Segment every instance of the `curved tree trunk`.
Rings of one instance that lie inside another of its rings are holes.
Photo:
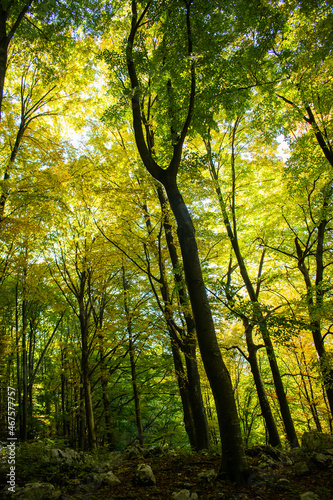
[[[184,142],[192,119],[196,91],[195,68],[195,58],[193,58],[193,46],[191,24],[191,1],[184,1],[184,25],[187,37],[187,56],[191,62],[188,75],[189,87],[188,112],[180,133],[176,135],[172,129],[172,144],[173,154],[167,169],[163,169],[158,165],[152,152],[154,140],[151,125],[146,121],[141,108],[142,98],[139,79],[137,74],[133,53],[135,38],[144,18],[150,7],[151,3],[147,3],[140,16],[138,16],[136,0],[131,1],[131,27],[126,46],[126,56],[127,66],[133,92],[131,101],[134,133],[137,147],[142,160],[148,172],[165,187],[171,208],[177,221],[177,231],[183,259],[185,277],[196,327],[198,342],[203,362],[213,393],[218,417],[222,448],[222,455],[221,474],[238,483],[244,483],[245,477],[248,472],[243,445],[239,418],[237,412],[230,375],[222,358],[217,339],[210,307],[203,279],[196,240],[194,227],[190,215],[178,188],[176,180],[181,159]]]

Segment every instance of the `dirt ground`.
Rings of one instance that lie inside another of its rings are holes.
[[[113,472],[121,481],[121,485],[111,488],[106,486],[87,494],[86,498],[93,499],[112,499],[116,500],[135,499],[139,500],[147,499],[172,500],[172,492],[178,492],[183,489],[197,493],[199,500],[246,500],[250,499],[263,500],[300,500],[301,494],[310,491],[317,495],[320,500],[333,500],[333,476],[332,469],[320,469],[314,464],[310,464],[308,473],[304,475],[298,475],[294,472],[292,466],[281,463],[277,463],[271,468],[258,469],[258,457],[249,457],[250,466],[253,472],[249,478],[249,484],[243,487],[239,487],[227,481],[219,481],[218,479],[211,483],[204,483],[197,478],[200,472],[213,469],[218,472],[221,458],[217,455],[211,455],[187,454],[189,455],[163,456],[125,461],[114,468]],[[156,485],[143,487],[132,485],[132,479],[139,463],[145,463],[151,466],[156,479]],[[68,493],[77,498],[82,498],[82,493],[74,488],[68,488]]]

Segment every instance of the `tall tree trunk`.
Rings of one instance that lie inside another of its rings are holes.
[[[66,346],[63,348],[61,348],[61,400],[62,426],[62,435],[65,440],[71,441],[70,434],[69,404],[69,393],[71,393],[71,388],[69,387],[67,371],[68,371],[67,356],[67,350]]]
[[[307,303],[313,340],[319,359],[320,367],[331,413],[333,417],[333,369],[325,348],[324,339],[321,332],[321,321],[318,315],[323,306],[324,294],[323,286],[324,266],[323,258],[324,250],[324,240],[326,228],[328,222],[325,216],[324,216],[318,226],[317,231],[316,264],[315,293],[313,290],[314,288],[312,285],[309,270],[305,263],[305,259],[308,253],[307,246],[303,251],[300,245],[299,239],[295,237],[295,244],[298,263],[298,268],[302,273],[307,293]],[[323,203],[323,213],[326,215],[328,204],[326,197]]]
[[[1,120],[2,102],[3,98],[5,77],[7,68],[8,48],[11,41],[21,23],[34,0],[29,0],[21,6],[21,10],[18,15],[16,19],[14,19],[11,27],[7,30],[7,21],[10,15],[10,11],[14,4],[14,2],[7,2],[7,10],[3,9],[3,5],[0,5],[0,122]]]
[[[161,283],[160,289],[164,305],[159,304],[165,319],[169,334],[173,355],[179,390],[183,407],[185,428],[188,433],[191,446],[194,450],[209,449],[210,444],[208,424],[201,391],[200,379],[196,357],[196,348],[195,325],[185,290],[186,285],[181,274],[179,260],[172,236],[167,204],[168,203],[160,184],[157,188],[163,218],[163,227],[166,234],[167,244],[172,264],[174,278],[177,289],[182,312],[185,319],[186,328],[176,328],[169,289],[169,285],[164,260],[159,246],[152,242],[153,251],[158,261],[160,273],[159,279]],[[152,228],[147,206],[143,206],[148,234],[152,235]],[[182,350],[185,356],[186,375],[184,369],[178,349]],[[150,273],[148,273],[152,288],[156,296],[155,288]],[[180,371],[179,361],[182,365]]]
[[[124,306],[126,317],[128,337],[128,341],[130,361],[131,371],[131,376],[133,391],[135,407],[136,422],[138,434],[138,437],[140,445],[144,444],[143,430],[141,414],[140,400],[140,396],[138,387],[138,383],[136,371],[136,365],[135,354],[132,331],[132,324],[131,317],[128,300],[128,286],[125,273],[125,269],[123,265],[122,269],[123,275],[124,302]]]
[[[19,309],[18,286],[18,280],[15,287],[15,320],[16,340],[15,344],[16,350],[16,373],[17,383],[18,405],[18,418],[19,422],[20,436],[22,435],[23,422],[22,417],[22,402],[21,371],[21,366],[20,345],[19,322]]]
[[[101,366],[102,373],[101,378],[102,397],[104,410],[104,418],[106,434],[107,441],[108,447],[111,451],[115,449],[115,436],[113,430],[111,414],[110,409],[110,403],[108,393],[108,381],[106,373],[106,368],[102,361]]]
[[[292,447],[298,447],[299,445],[297,436],[290,410],[283,384],[282,379],[278,365],[273,346],[267,327],[265,319],[258,303],[255,304],[259,326],[266,349],[267,355],[273,378],[275,389],[279,403],[281,414],[284,424],[287,437],[289,442]]]
[[[7,25],[7,19],[8,15],[1,5],[0,8],[0,122],[1,120],[2,102],[3,98],[5,77],[7,68],[8,47],[7,28],[6,23]]]
[[[85,303],[84,298],[86,291],[87,281],[89,278],[89,273],[85,270],[81,272],[80,281],[80,288],[77,297],[79,308],[79,316],[81,336],[81,345],[82,349],[81,354],[81,365],[83,389],[85,406],[85,415],[88,434],[88,448],[93,450],[97,448],[97,444],[93,409],[91,389],[90,371],[89,362],[90,353],[89,342],[89,329],[90,307],[90,302]]]
[[[22,441],[27,441],[27,428],[28,406],[28,377],[27,354],[27,343],[26,339],[27,333],[27,302],[24,296],[26,292],[23,292],[22,309],[22,392],[22,422],[21,437]]]
[[[101,375],[100,377],[102,393],[102,399],[104,410],[104,417],[106,440],[109,449],[114,450],[115,448],[115,436],[113,431],[111,410],[110,409],[110,404],[108,392],[108,378],[107,367],[105,357],[105,350],[104,346],[105,342],[105,338],[103,332],[103,324],[105,308],[108,300],[104,297],[100,298],[98,312],[94,310],[93,313],[96,330],[99,339],[98,346],[100,357],[100,371]]]
[[[196,335],[195,324],[193,316],[186,291],[186,287],[181,270],[181,266],[173,237],[172,226],[169,215],[169,206],[162,186],[158,183],[156,187],[163,217],[163,225],[169,253],[173,269],[174,278],[178,293],[179,300],[185,320],[186,326],[186,334],[183,339],[187,376],[189,387],[190,404],[194,421],[196,440],[196,449],[209,449],[210,445],[208,422],[202,395],[200,379],[196,357]]]
[[[36,339],[34,321],[30,320],[29,337],[29,341],[28,364],[28,390],[27,388],[28,394],[28,429],[27,434],[29,439],[33,439],[33,434],[31,425],[33,420],[33,375],[34,369],[35,349]]]
[[[200,376],[196,356],[196,341],[194,338],[194,344],[185,346],[185,355],[186,371],[188,382],[188,391],[191,410],[193,417],[195,431],[196,449],[199,450],[209,449],[210,445],[209,432],[207,417],[202,395]]]
[[[81,376],[79,394],[79,406],[77,418],[77,429],[79,449],[83,451],[84,449],[85,451],[85,431],[86,419],[84,392],[82,374]]]
[[[131,29],[127,40],[126,51],[127,66],[133,92],[131,101],[134,132],[137,147],[143,163],[150,174],[165,187],[171,208],[177,221],[177,231],[182,254],[185,276],[196,327],[199,347],[204,365],[213,393],[219,422],[222,450],[221,474],[238,483],[244,483],[247,472],[247,465],[243,445],[239,418],[237,412],[230,376],[222,357],[219,347],[214,326],[213,319],[203,279],[196,240],[194,227],[190,215],[178,188],[176,179],[181,159],[184,142],[192,119],[196,92],[195,63],[193,56],[193,46],[191,24],[191,1],[184,2],[184,11],[186,15],[187,55],[190,62],[189,80],[190,86],[188,105],[188,112],[182,129],[178,136],[172,131],[173,138],[172,142],[173,154],[167,169],[161,168],[156,162],[149,144],[153,145],[153,135],[150,131],[150,124],[145,121],[141,108],[142,98],[139,80],[137,74],[133,54],[134,42],[138,30],[142,25],[142,21],[151,4],[148,2],[139,18],[136,0],[132,0],[131,5],[132,14],[131,19]],[[146,138],[144,133],[143,124],[145,126]]]
[[[322,432],[322,428],[317,410],[317,407],[314,401],[314,394],[310,376],[309,377],[308,369],[303,349],[301,350],[301,360],[303,361],[306,372],[306,374],[304,377],[302,364],[295,350],[295,356],[298,367],[300,371],[301,381],[303,388],[304,394],[308,405],[309,405],[312,416],[314,421],[316,425],[317,432]],[[309,391],[307,385],[306,378],[307,378],[309,386]],[[310,389],[310,394],[309,392]],[[301,348],[302,349],[302,345]]]
[[[238,236],[236,227],[235,200],[235,177],[234,152],[232,155],[232,176],[233,180],[232,199],[232,223],[230,222],[222,192],[219,185],[218,177],[212,157],[210,141],[207,141],[206,147],[209,158],[211,175],[214,183],[224,222],[232,247],[236,257],[240,272],[250,300],[253,306],[253,316],[255,321],[258,325],[266,348],[267,355],[271,370],[275,388],[285,429],[289,443],[293,447],[299,447],[298,440],[282,381],[273,346],[267,327],[266,321],[261,309],[258,301],[259,289],[255,290],[248,274],[247,270],[239,245]],[[233,138],[232,149],[234,149],[234,143],[237,126],[239,122],[237,120],[233,132]]]
[[[230,376],[221,354],[216,335],[211,311],[202,274],[194,228],[191,217],[180,193],[176,181],[164,183],[171,208],[177,221],[177,232],[182,254],[186,281],[194,317],[201,356],[214,397],[219,424],[222,448],[222,455],[221,474],[239,483],[244,482],[244,474],[247,468],[243,446],[240,424],[235,402]]]
[[[10,192],[8,187],[8,183],[10,179],[10,173],[16,158],[21,145],[22,140],[27,126],[24,112],[22,107],[21,114],[21,122],[18,129],[14,145],[12,149],[10,157],[8,163],[5,167],[5,170],[3,176],[3,180],[2,191],[0,197],[0,223],[4,219],[5,215],[5,208]],[[1,84],[1,56],[0,58],[0,86]],[[1,119],[1,100],[0,102],[0,121]],[[0,43],[0,55],[1,53],[1,41]],[[1,87],[0,90],[1,93]]]

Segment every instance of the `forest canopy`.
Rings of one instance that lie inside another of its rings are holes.
[[[55,2],[51,0],[16,0],[0,3],[0,368],[1,440],[7,437],[7,387],[16,392],[16,433],[19,440],[53,439],[80,450],[123,449],[136,440],[142,445],[166,443],[173,447],[222,450],[221,473],[241,484],[248,471],[244,448],[259,443],[296,448],[304,431],[332,432],[333,400],[332,286],[333,242],[333,129],[332,112],[333,78],[333,5],[330,1],[156,0]]]

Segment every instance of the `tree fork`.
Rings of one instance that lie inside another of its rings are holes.
[[[143,130],[139,96],[140,92],[133,56],[134,39],[143,17],[149,7],[148,3],[144,12],[138,20],[136,5],[136,0],[132,1],[132,22],[126,50],[128,72],[134,92],[132,99],[132,110],[135,139],[140,156],[148,172],[165,187],[171,208],[177,221],[177,231],[183,259],[185,276],[195,321],[199,347],[204,365],[214,396],[218,418],[222,447],[222,455],[221,474],[238,483],[243,484],[248,473],[242,439],[240,424],[233,392],[230,376],[222,358],[217,339],[210,307],[204,284],[192,220],[187,208],[180,193],[176,182],[177,174],[182,154],[182,149],[193,114],[195,89],[195,67],[192,59],[190,79],[191,85],[187,117],[177,143],[173,145],[173,154],[167,169],[162,169],[152,157],[146,143]],[[192,54],[190,24],[190,3],[186,3],[186,21],[189,55],[189,58]]]

